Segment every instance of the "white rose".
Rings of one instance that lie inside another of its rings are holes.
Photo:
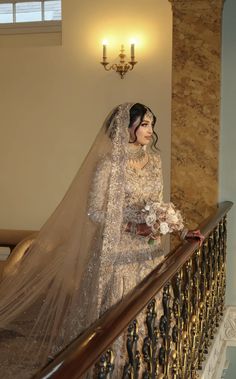
[[[168,215],[167,220],[168,218],[168,222],[176,224],[179,220],[177,215],[175,214],[173,215]]]
[[[161,222],[160,225],[160,233],[164,235],[168,233],[169,231],[169,227],[167,223],[165,222]]]
[[[152,214],[149,214],[146,218],[146,224],[149,226],[151,226],[155,224],[156,220],[156,216],[153,212]]]
[[[152,208],[155,212],[159,207],[160,209],[160,203],[155,202],[155,203],[152,204]]]
[[[171,203],[169,203],[167,207],[167,210],[168,214],[172,214],[172,215],[176,213],[175,208],[175,206]]]

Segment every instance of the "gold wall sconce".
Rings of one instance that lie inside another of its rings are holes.
[[[131,53],[130,61],[126,63],[126,56],[125,52],[124,45],[121,45],[120,54],[118,55],[119,59],[119,63],[110,64],[107,59],[107,43],[103,41],[103,58],[101,63],[106,71],[114,70],[116,72],[120,75],[121,79],[123,79],[125,75],[128,71],[132,71],[134,67],[138,62],[135,59],[135,44],[131,42],[131,49],[130,53]]]

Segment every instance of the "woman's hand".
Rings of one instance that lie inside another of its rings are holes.
[[[189,240],[194,239],[199,241],[199,246],[202,246],[202,244],[205,238],[201,233],[200,230],[196,229],[198,230],[189,230],[186,235],[185,238],[185,239]]]
[[[141,223],[135,224],[137,223],[128,222],[128,223],[126,226],[125,231],[137,235],[144,237],[147,237],[152,235],[152,228],[145,223]]]

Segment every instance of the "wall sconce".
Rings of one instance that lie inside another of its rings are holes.
[[[134,66],[134,65],[138,63],[135,59],[135,45],[133,42],[131,45],[131,57],[129,62],[125,61],[126,56],[125,54],[124,45],[121,45],[120,54],[119,53],[120,62],[116,64],[108,65],[110,64],[107,60],[107,45],[104,41],[103,46],[103,59],[101,63],[106,71],[114,70],[120,75],[121,79],[123,79],[125,74],[129,71],[133,70]]]

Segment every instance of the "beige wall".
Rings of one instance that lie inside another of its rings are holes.
[[[0,93],[1,137],[0,160],[0,228],[39,228],[59,202],[88,150],[107,113],[117,104],[126,101],[138,101],[149,105],[158,116],[158,122],[161,152],[163,157],[167,198],[169,193],[170,151],[171,67],[171,48],[172,20],[171,7],[167,0],[134,0],[115,2],[104,0],[64,0],[63,5],[63,22],[62,45],[54,45],[45,39],[20,36],[0,37],[0,77],[1,89]],[[119,44],[134,36],[139,37],[140,43],[136,50],[139,63],[134,71],[121,80],[117,74],[105,72],[99,64],[101,52],[101,42],[104,37],[115,37],[114,44],[118,53]]]

